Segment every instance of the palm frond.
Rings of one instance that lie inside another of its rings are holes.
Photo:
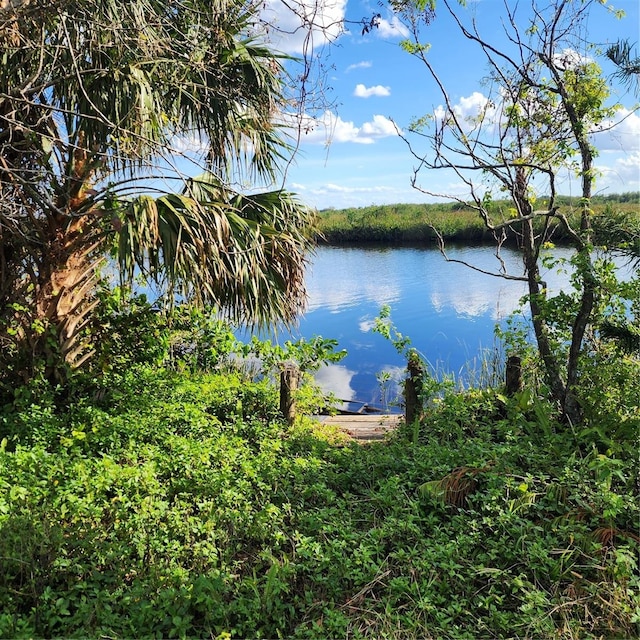
[[[55,4],[27,3],[6,16],[0,16],[0,41],[5,57],[0,78],[0,90],[4,96],[0,111],[15,114],[30,108],[33,122],[42,122],[54,116],[61,128],[58,143],[68,145],[71,152],[81,141],[85,148],[101,158],[103,173],[129,172],[154,164],[174,135],[197,131],[209,145],[208,166],[220,175],[231,167],[243,167],[250,176],[272,177],[279,159],[288,152],[286,142],[273,125],[273,117],[283,104],[283,70],[279,55],[246,37],[256,9],[239,0],[198,1],[170,4],[148,0],[131,2],[87,0],[58,0]]]
[[[604,338],[615,341],[624,352],[630,354],[640,352],[640,327],[635,325],[630,321],[623,324],[610,321],[605,321],[600,328],[600,333]]]
[[[284,191],[242,197],[227,186],[228,182],[272,179],[289,150],[274,120],[285,101],[281,57],[250,37],[259,5],[241,0],[45,0],[0,3],[0,265],[0,334],[4,353],[22,353],[33,365],[38,358],[56,366],[81,362],[89,352],[76,338],[93,309],[92,285],[97,282],[95,261],[114,244],[123,277],[131,278],[139,271],[168,289],[169,294],[219,306],[231,319],[260,325],[280,319],[291,322],[304,303],[304,266],[310,242],[304,230],[312,223],[312,213]],[[207,149],[180,151],[212,175],[187,182],[184,192],[150,196],[167,189],[152,180],[183,180],[175,162],[176,140],[199,136]],[[14,321],[11,304],[26,309],[19,333],[3,331]],[[20,369],[12,355],[0,360],[0,381],[3,367]]]
[[[605,55],[619,70],[613,75],[631,88],[635,87],[635,93],[638,94],[640,87],[640,57],[634,55],[632,51],[633,45],[627,40],[623,40],[615,43],[606,50]]]
[[[128,203],[118,249],[119,264],[126,277],[132,278],[137,269],[156,282],[164,282],[169,290],[184,298],[216,307],[234,322],[252,325],[265,325],[279,318],[291,324],[303,308],[306,301],[304,270],[311,246],[311,229],[315,215],[286,191],[273,191],[250,195],[243,195],[226,190],[211,175],[189,181],[183,194],[162,196],[155,199],[145,195]]]

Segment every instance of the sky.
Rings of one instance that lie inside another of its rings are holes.
[[[325,86],[321,94],[321,109],[309,113],[294,160],[286,167],[285,186],[307,204],[318,209],[356,207],[385,204],[438,201],[411,187],[411,178],[416,162],[407,145],[398,135],[398,129],[405,133],[411,120],[432,112],[444,103],[437,86],[420,63],[402,49],[400,43],[408,34],[405,26],[386,9],[388,3],[363,0],[319,0],[324,2],[315,18],[326,25],[331,44],[318,31],[312,34],[314,67],[324,71]],[[485,102],[488,90],[483,80],[487,72],[486,62],[478,48],[466,42],[444,10],[437,10],[435,18],[424,34],[431,47],[428,55],[444,81],[450,98],[460,113],[472,115]],[[624,87],[614,86],[611,101],[622,105],[615,119],[622,121],[614,132],[596,134],[592,139],[598,149],[596,193],[607,194],[640,190],[640,112],[633,111],[637,98]],[[623,10],[627,16],[619,20],[600,6],[594,7],[587,25],[587,40],[604,46],[624,37],[637,44],[640,40],[640,2],[636,0],[614,0],[614,8]],[[484,35],[500,47],[505,41],[500,22],[505,9],[503,0],[468,0],[466,9],[458,8],[462,15],[475,17]],[[286,35],[273,36],[276,48],[292,54],[300,54],[304,30],[295,30],[295,19],[282,11],[281,0],[268,0],[267,9],[279,18]],[[465,188],[455,175],[434,171],[421,174],[422,185],[430,191],[464,198]],[[569,195],[580,193],[577,180],[567,175],[561,178],[559,192]],[[379,26],[364,34],[360,21],[380,12]],[[596,59],[608,77],[614,70],[613,65],[602,56]],[[512,7],[518,3],[507,0]]]

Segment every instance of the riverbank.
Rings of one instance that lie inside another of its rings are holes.
[[[318,241],[334,244],[389,243],[394,244],[433,245],[438,242],[438,232],[446,242],[477,244],[495,241],[492,232],[487,229],[477,212],[461,203],[376,205],[368,207],[337,210],[332,209],[320,211],[318,218],[321,235]],[[610,196],[594,197],[592,204],[596,240],[606,244],[609,234],[603,223],[608,217],[625,216],[640,221],[640,192]],[[567,218],[574,228],[579,228],[579,199],[561,198],[559,202]],[[568,243],[570,237],[559,223],[555,222],[551,225],[551,241],[560,245]],[[493,203],[496,220],[509,218],[510,204],[507,200]],[[507,243],[515,244],[517,240],[516,234],[512,232],[507,237]],[[535,221],[539,231],[543,230],[544,218]]]

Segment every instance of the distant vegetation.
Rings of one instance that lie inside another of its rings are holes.
[[[447,203],[375,205],[361,208],[329,209],[319,211],[319,227],[322,234],[322,241],[332,244],[374,242],[388,242],[402,244],[428,244],[437,242],[436,229],[446,241],[475,243],[494,240],[492,233],[486,228],[481,218],[472,207],[458,202]],[[635,214],[640,221],[640,191],[593,197],[591,202],[595,221],[603,214]],[[579,198],[561,197],[555,199],[574,224],[580,215]],[[513,206],[507,199],[492,203],[496,215],[504,214],[505,218],[509,216],[509,209]],[[554,241],[561,244],[568,239],[562,228],[555,222],[556,229],[553,234]],[[537,203],[536,209],[544,207],[544,198]],[[593,224],[597,234],[599,225]],[[542,220],[536,220],[537,225],[542,225]],[[513,233],[510,240],[515,241]]]

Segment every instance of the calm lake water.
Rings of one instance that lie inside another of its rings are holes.
[[[315,377],[325,391],[332,391],[338,398],[383,405],[396,396],[406,363],[389,341],[371,330],[383,305],[391,306],[391,318],[398,331],[411,339],[411,343],[437,371],[454,373],[458,379],[465,380],[480,368],[479,361],[483,351],[495,348],[494,327],[519,308],[519,301],[525,293],[525,283],[488,276],[456,263],[446,262],[437,249],[411,248],[361,248],[319,247],[307,271],[308,309],[291,335],[279,335],[279,341],[317,336],[338,339],[338,349],[347,349],[348,355],[340,364],[323,367]],[[491,247],[449,249],[449,257],[463,260],[485,270],[495,272],[501,267]],[[520,254],[504,248],[500,255],[512,275],[523,275]],[[544,277],[552,294],[567,284],[567,273],[544,272]],[[379,381],[380,373],[385,371],[390,379],[384,392]],[[555,249],[554,256],[570,257],[571,250]]]

